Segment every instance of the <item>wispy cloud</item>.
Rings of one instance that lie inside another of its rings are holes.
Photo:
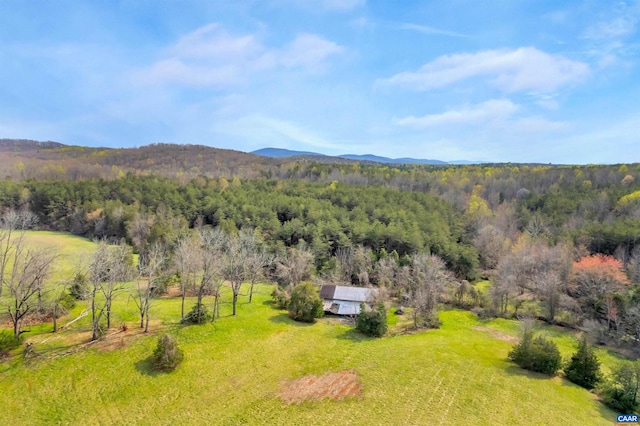
[[[568,123],[552,121],[542,117],[534,116],[524,116],[520,114],[522,107],[507,99],[494,99],[473,105],[468,105],[455,109],[450,109],[440,114],[431,114],[419,117],[409,116],[395,120],[396,125],[409,127],[417,129],[437,128],[442,129],[457,129],[467,126],[481,127],[486,130],[497,129],[508,129],[515,132],[536,133],[562,130],[567,128]]]
[[[259,141],[264,146],[293,147],[297,149],[302,145],[307,149],[312,148],[334,150],[342,146],[333,143],[322,136],[300,124],[290,120],[285,120],[263,115],[250,115],[242,117],[235,121],[221,126],[217,126],[216,130],[222,133],[241,137],[253,141]]]
[[[459,109],[451,109],[439,114],[426,115],[421,117],[410,116],[395,120],[396,124],[403,126],[409,126],[419,128],[466,124],[478,124],[498,120],[503,120],[517,112],[520,107],[507,99],[494,99],[476,105],[466,106]]]
[[[534,47],[524,47],[515,50],[503,49],[441,56],[423,66],[417,71],[402,72],[379,82],[383,84],[400,86],[419,91],[426,91],[452,85],[459,82],[478,77],[485,78],[489,84],[505,92],[538,92],[543,93],[552,92],[563,86],[574,84],[583,80],[589,75],[589,66],[585,63],[572,60],[560,55],[552,55],[539,50]]]
[[[609,9],[607,15],[585,29],[582,39],[583,38],[590,44],[588,53],[596,59],[600,68],[607,68],[619,64],[629,57],[637,54],[639,50],[637,42],[630,42],[630,39],[637,33],[638,25],[640,22],[640,1],[636,1],[631,4],[624,3],[620,3],[614,7]]]
[[[410,30],[429,35],[437,35],[453,37],[462,38],[467,38],[470,36],[452,31],[444,30],[429,26],[424,25],[420,25],[412,23],[402,23],[398,24],[397,28],[401,30]]]
[[[343,53],[345,48],[333,42],[313,34],[300,34],[289,44],[282,50],[276,53],[279,57],[279,62],[284,66],[289,68],[294,67],[302,67],[313,68],[318,66],[322,66],[329,57]]]
[[[280,68],[292,69],[296,68],[313,72],[321,71],[326,68],[328,59],[343,52],[344,48],[338,44],[314,34],[303,33],[296,36],[291,42],[280,48],[270,48],[265,46],[256,34],[231,35],[215,23],[202,27],[182,37],[175,43],[166,49],[166,56],[147,67],[136,72],[135,81],[145,84],[179,84],[189,86],[222,86],[239,83],[255,73]]]

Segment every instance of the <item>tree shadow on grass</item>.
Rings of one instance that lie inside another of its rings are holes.
[[[165,373],[154,369],[152,360],[151,356],[150,356],[135,363],[135,367],[141,374],[153,377],[155,377],[161,374]]]
[[[280,309],[278,308],[277,308],[274,301],[272,300],[266,300],[262,302],[263,305],[273,307],[275,309]]]
[[[361,333],[354,328],[351,328],[339,334],[338,333],[337,338],[342,340],[346,340],[357,343],[372,340],[376,338],[366,336]]]
[[[593,402],[595,405],[597,409],[604,419],[606,419],[612,422],[616,420],[617,411],[614,410],[605,405],[600,398],[596,396]]]
[[[298,321],[296,321],[288,317],[289,316],[285,313],[281,313],[270,317],[269,320],[270,321],[276,324],[285,324],[303,327],[313,326],[313,323],[309,323]]]
[[[151,356],[150,356],[135,363],[135,367],[141,374],[149,376],[154,377],[161,375],[168,374],[172,373],[175,370],[156,370],[153,365],[152,358]]]
[[[554,378],[550,376],[542,373],[535,372],[528,370],[522,368],[516,365],[511,365],[505,369],[506,373],[510,375],[517,376],[523,376],[527,377],[531,379],[542,380],[548,380]]]

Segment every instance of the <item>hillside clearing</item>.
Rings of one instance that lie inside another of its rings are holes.
[[[158,336],[138,333],[135,306],[125,291],[118,296],[114,305],[115,323],[110,339],[78,349],[78,345],[88,341],[89,319],[83,318],[54,336],[48,324],[34,328],[26,335],[39,355],[25,365],[19,355],[0,365],[0,424],[267,424],[473,424],[490,425],[523,424],[611,424],[616,414],[603,406],[591,393],[558,377],[552,379],[522,370],[505,360],[512,345],[503,338],[518,336],[518,323],[505,320],[482,321],[467,311],[449,310],[440,313],[442,329],[404,335],[397,324],[390,331],[391,338],[373,339],[363,337],[350,325],[328,317],[312,325],[292,322],[283,311],[274,309],[269,299],[271,285],[258,285],[252,305],[241,297],[236,318],[231,316],[230,291],[223,295],[222,318],[200,326],[179,326],[180,300],[175,298],[157,299],[151,309],[152,330],[173,333],[185,354],[184,362],[174,373],[154,373],[149,360]],[[318,397],[289,404],[280,399],[288,384],[318,382],[312,376],[332,382],[338,372],[359,386],[358,392],[346,386],[336,392],[354,394],[338,401],[326,398],[337,389],[329,386]],[[541,326],[558,344],[565,358],[575,349],[574,337],[560,329]],[[85,308],[82,301],[60,324],[71,322]],[[599,348],[598,353],[604,363],[611,364],[616,357]],[[390,323],[403,323],[405,318],[390,316]],[[129,326],[127,331],[117,330],[121,323]]]

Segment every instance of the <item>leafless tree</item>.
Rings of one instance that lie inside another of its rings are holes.
[[[374,270],[375,281],[379,287],[383,287],[390,288],[395,285],[398,271],[399,269],[398,265],[395,259],[391,257],[386,257],[380,259],[376,264]]]
[[[223,264],[221,270],[222,278],[230,283],[232,291],[232,315],[236,316],[237,310],[237,302],[242,283],[245,277],[245,261],[248,253],[251,249],[249,241],[241,241],[240,238],[231,235],[227,235],[225,240],[225,245],[222,258]]]
[[[199,240],[190,236],[186,236],[179,240],[175,249],[174,256],[175,266],[179,274],[180,278],[181,306],[181,319],[184,320],[185,312],[185,299],[188,291],[196,287],[196,281],[198,274],[202,268],[202,263],[203,257],[201,243]]]
[[[496,268],[499,261],[509,250],[511,242],[499,228],[491,224],[487,224],[479,228],[476,236],[473,241],[474,245],[478,250],[480,254],[480,258],[481,266],[486,269],[492,269]]]
[[[67,283],[58,283],[50,290],[49,305],[51,309],[51,313],[53,324],[53,328],[52,332],[54,333],[58,332],[57,321],[59,315],[63,315],[67,313],[63,303],[68,294],[67,291]]]
[[[144,332],[147,333],[149,326],[149,311],[152,303],[153,287],[154,282],[165,268],[167,260],[166,248],[160,243],[154,243],[149,248],[147,252],[147,259],[145,264],[139,264],[136,283],[136,287],[133,292],[133,298],[134,302],[138,308],[140,315],[140,328],[144,328]]]
[[[131,239],[135,248],[138,250],[139,256],[139,263],[144,266],[147,262],[148,250],[147,246],[152,227],[154,223],[154,217],[144,213],[138,213],[133,220],[127,223],[127,233]]]
[[[289,287],[293,286],[310,277],[313,264],[313,254],[303,247],[297,248],[288,248],[286,255],[279,259],[276,265],[276,274],[279,281]]]
[[[561,297],[566,292],[571,268],[571,257],[572,251],[570,247],[563,245],[550,246],[542,239],[535,239],[524,236],[513,249],[510,254],[503,257],[498,264],[496,281],[492,290],[496,307],[499,301],[501,312],[506,312],[510,296],[516,292],[521,295],[527,292],[535,295],[545,303],[547,310],[546,315],[547,321],[553,321],[560,303]]]
[[[5,275],[9,266],[11,257],[16,248],[24,245],[25,232],[37,223],[37,217],[27,210],[16,211],[12,209],[5,212],[0,218],[0,298],[3,294],[3,289],[6,284]]]
[[[220,228],[200,228],[199,233],[201,241],[200,251],[201,265],[200,279],[196,286],[197,296],[198,322],[201,321],[202,316],[203,297],[207,294],[213,295],[214,301],[212,316],[213,321],[219,314],[219,306],[220,290],[223,282],[221,278],[222,262],[221,255],[225,246],[226,238],[226,234]]]
[[[257,282],[265,276],[265,268],[273,263],[274,257],[266,251],[264,246],[261,240],[258,236],[255,231],[248,229],[244,229],[239,232],[239,237],[241,244],[244,248],[244,280],[249,282],[250,286],[249,291],[249,303],[251,303],[254,291],[254,287]]]
[[[104,314],[107,321],[107,329],[111,327],[111,310],[114,297],[124,287],[124,283],[130,279],[132,274],[131,255],[130,248],[123,244],[116,246],[108,246],[104,241],[100,242],[96,251],[91,257],[89,264],[90,297],[92,320],[92,340],[97,340],[100,336],[100,321]]]
[[[370,284],[370,278],[369,276],[373,266],[372,254],[370,250],[362,246],[355,247],[340,247],[336,253],[336,257],[340,266],[340,270],[342,274],[341,280],[350,284],[356,284],[366,286]]]
[[[10,303],[7,308],[10,319],[12,323],[15,338],[19,337],[21,333],[21,326],[24,318],[33,308],[38,302],[33,300],[42,287],[48,275],[50,267],[55,257],[52,252],[42,249],[31,249],[26,247],[23,241],[19,243],[15,244],[9,258],[11,265],[11,269],[4,276],[5,282],[10,295]]]
[[[414,325],[416,328],[430,325],[436,312],[438,297],[443,291],[448,281],[452,279],[452,275],[446,268],[444,261],[437,256],[425,253],[419,253],[414,256],[411,263],[409,280],[407,284],[407,290],[411,305],[414,309],[413,313]]]

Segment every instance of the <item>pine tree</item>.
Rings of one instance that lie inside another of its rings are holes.
[[[593,389],[601,379],[600,370],[600,363],[592,348],[589,345],[585,337],[583,337],[579,344],[577,352],[572,356],[570,361],[564,370],[565,376],[568,380],[581,386],[587,389]]]

